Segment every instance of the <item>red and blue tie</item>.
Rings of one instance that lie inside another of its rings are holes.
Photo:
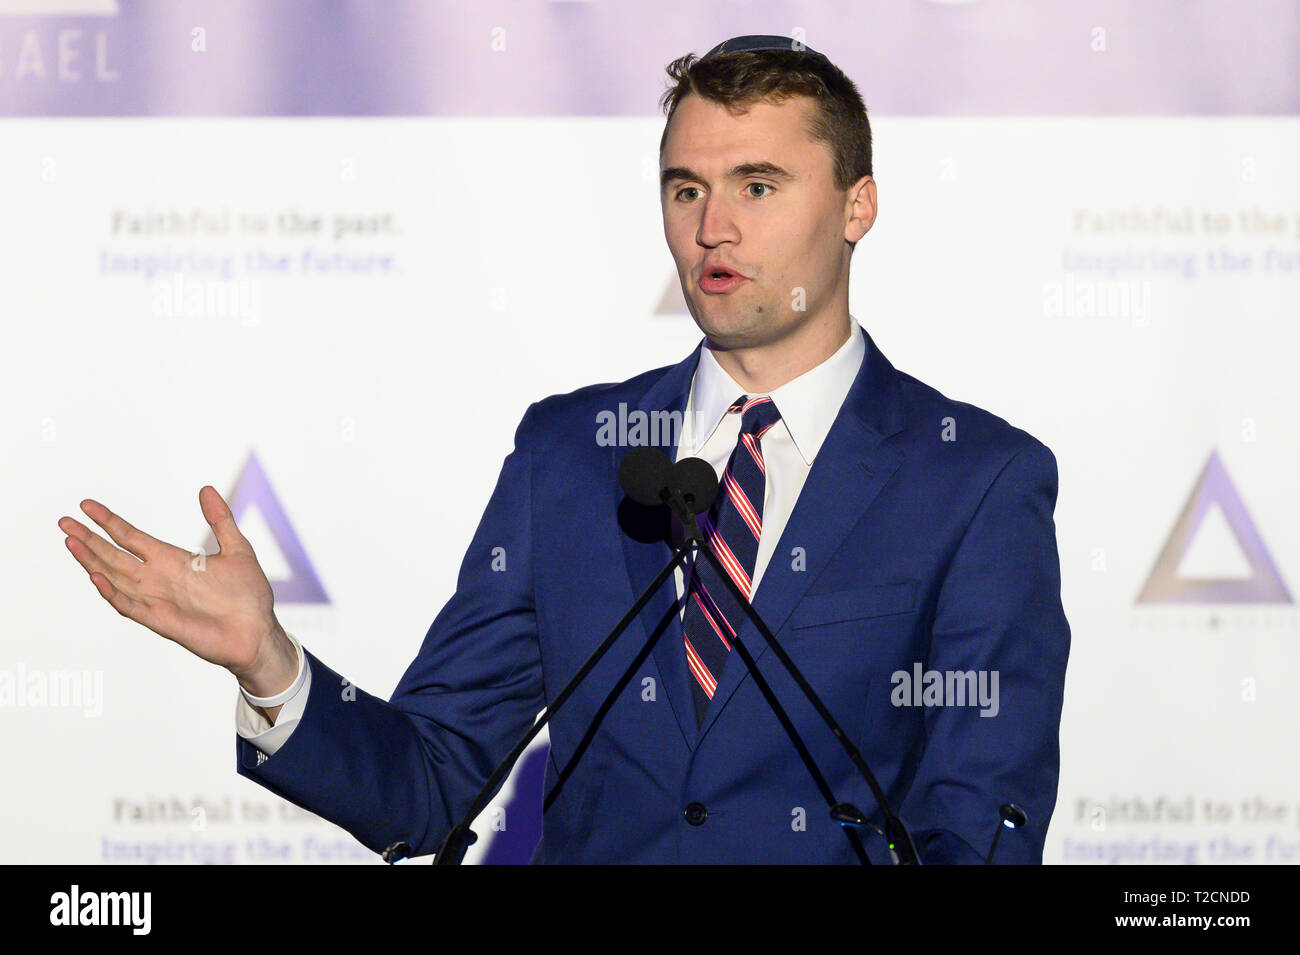
[[[766,474],[760,439],[781,417],[770,397],[742,395],[727,411],[743,415],[739,438],[720,482],[719,494],[707,513],[699,515],[699,525],[720,562],[747,600],[752,600],[752,580],[761,533]],[[744,619],[744,611],[709,561],[696,557],[690,577],[683,620],[685,650],[690,674],[698,724],[702,725],[705,712],[715,691],[737,630]]]

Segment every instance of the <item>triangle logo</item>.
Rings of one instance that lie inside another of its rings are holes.
[[[1295,603],[1281,578],[1256,526],[1228,475],[1216,448],[1211,453],[1190,495],[1149,575],[1136,602],[1152,604],[1223,603]],[[1213,550],[1219,551],[1218,567],[1237,562],[1238,568],[1229,574],[1220,571],[1210,576],[1180,576],[1179,569],[1192,564],[1207,566],[1205,550],[1201,549],[1196,562],[1185,560],[1203,530],[1208,535],[1218,529]],[[1223,555],[1222,550],[1234,540],[1240,554]]]
[[[259,513],[274,542],[282,554],[288,569],[287,576],[270,580],[275,601],[279,603],[326,604],[330,601],[297,535],[254,452],[250,453],[231,491],[226,498],[236,522],[242,526],[241,517],[252,508]],[[210,529],[202,551],[207,554],[216,554],[219,547]]]

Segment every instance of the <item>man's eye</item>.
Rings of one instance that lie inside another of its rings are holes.
[[[676,197],[679,201],[690,201],[695,197],[686,196],[687,193],[698,193],[700,190],[696,187],[685,187],[677,192]],[[764,183],[749,183],[746,188],[749,189],[759,188],[768,191],[760,195],[750,194],[752,198],[764,198],[774,188],[769,185]]]

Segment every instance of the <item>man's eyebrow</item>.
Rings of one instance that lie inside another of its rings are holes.
[[[737,164],[727,172],[726,177],[734,179],[758,176],[789,181],[795,178],[792,174],[777,164],[765,161],[755,161]],[[704,176],[686,167],[675,166],[665,168],[661,174],[661,188],[672,182],[687,180],[704,181]]]

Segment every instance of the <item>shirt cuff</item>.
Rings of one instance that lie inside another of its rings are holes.
[[[303,714],[310,691],[311,669],[300,643],[292,634],[285,632],[298,651],[300,667],[304,677],[297,691],[282,705],[274,725],[247,701],[241,689],[237,688],[236,717],[236,730],[239,735],[268,756],[272,756],[288,739]]]

